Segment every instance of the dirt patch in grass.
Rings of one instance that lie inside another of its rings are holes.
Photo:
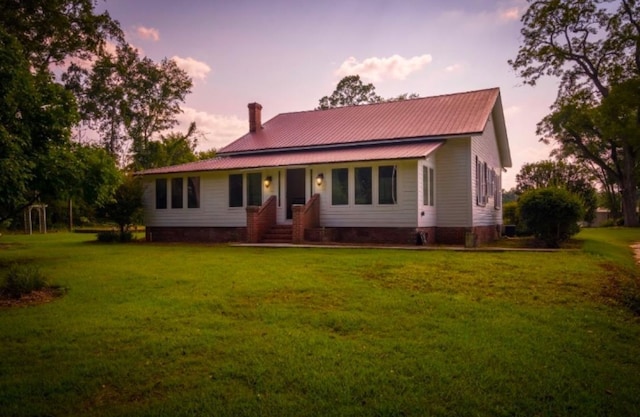
[[[3,294],[0,294],[0,308],[10,308],[30,306],[45,304],[50,302],[64,295],[65,291],[63,289],[54,287],[49,287],[34,291],[28,294],[23,295],[19,298],[15,298],[9,297]]]

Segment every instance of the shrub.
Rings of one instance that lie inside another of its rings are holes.
[[[121,233],[114,231],[103,231],[98,233],[97,234],[97,238],[99,242],[107,243],[120,242],[131,242],[133,239],[133,232],[125,231]]]
[[[540,240],[548,247],[558,247],[571,236],[579,231],[577,223],[582,217],[583,209],[579,197],[563,189],[557,188],[543,188],[526,191],[519,199],[520,217],[523,224]]]
[[[516,225],[519,223],[518,212],[518,203],[514,201],[515,202],[503,203],[503,224],[508,225]]]
[[[39,290],[47,286],[47,281],[40,271],[36,266],[28,264],[13,264],[9,266],[5,280],[1,288],[2,292],[10,297],[18,299],[23,295],[28,294],[34,291]]]

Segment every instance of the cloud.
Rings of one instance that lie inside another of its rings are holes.
[[[138,37],[145,40],[150,40],[156,42],[160,40],[159,32],[157,29],[153,28],[149,28],[142,26],[140,26],[136,28],[136,32]]]
[[[336,75],[342,77],[350,75],[359,75],[363,78],[373,81],[380,81],[386,79],[404,80],[412,73],[420,70],[425,66],[432,62],[432,57],[428,54],[413,57],[408,59],[396,54],[387,58],[369,57],[360,62],[354,57],[350,57],[341,64],[339,68],[335,71]]]
[[[190,76],[195,79],[205,79],[207,75],[211,70],[210,66],[203,62],[194,59],[190,57],[184,58],[177,56],[173,56],[171,59],[175,61],[178,66],[186,72]]]
[[[516,105],[514,105],[505,108],[504,111],[505,116],[509,117],[510,116],[514,116],[520,113],[522,108]]]
[[[187,107],[182,107],[183,112],[177,118],[179,122],[178,131],[186,132],[190,123],[195,121],[197,128],[201,135],[198,139],[198,144],[197,148],[201,151],[213,148],[219,149],[248,132],[249,127],[247,120],[237,118],[236,116],[231,116],[211,114],[204,111],[199,111],[193,108]]]
[[[518,20],[520,17],[520,9],[517,7],[511,7],[511,8],[499,10],[498,13],[499,19],[503,21],[509,21]]]
[[[450,73],[455,72],[459,72],[463,70],[464,68],[462,64],[459,64],[457,63],[446,67],[445,70],[445,71]]]

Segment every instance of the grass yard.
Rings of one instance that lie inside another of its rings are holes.
[[[0,309],[0,416],[547,416],[640,416],[640,318],[632,313],[639,274],[628,245],[640,239],[640,230],[592,229],[577,236],[585,242],[582,250],[548,253],[510,252],[469,252],[342,249],[278,249],[176,244],[95,244],[92,235],[60,233],[45,235],[0,237],[0,269],[14,262],[36,263],[53,283],[68,289],[64,297],[43,305]]]

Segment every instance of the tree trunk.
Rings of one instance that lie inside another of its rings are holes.
[[[625,161],[624,159],[625,168],[620,179],[620,184],[622,199],[622,207],[624,222],[625,227],[636,227],[639,225],[638,216],[636,211],[637,207],[637,178],[635,172],[635,159],[628,145],[625,148]]]
[[[69,232],[73,231],[73,209],[72,200],[73,199],[69,198],[68,205],[69,227]]]

